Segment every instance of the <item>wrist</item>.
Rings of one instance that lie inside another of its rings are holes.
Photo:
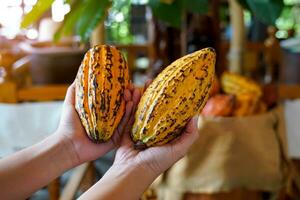
[[[155,179],[156,177],[154,176],[141,166],[133,164],[128,165],[126,164],[113,164],[112,166],[100,180],[99,182],[98,182],[85,193],[81,197],[80,199],[109,199],[113,200],[124,199],[139,199],[143,193]]]
[[[80,161],[79,157],[75,148],[75,146],[71,138],[57,130],[53,135],[53,137],[55,137],[58,143],[62,150],[62,156],[65,158],[64,161],[67,168],[72,168],[81,164]]]
[[[143,183],[146,186],[150,185],[156,178],[157,176],[153,171],[146,167],[137,163],[124,164],[120,164],[114,163],[111,167],[108,172],[109,172],[108,175],[112,174],[117,177],[124,177],[124,179],[127,179],[129,177],[133,179],[138,180],[139,183]]]

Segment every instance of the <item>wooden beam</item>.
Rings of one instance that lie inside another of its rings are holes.
[[[0,83],[0,102],[5,103],[16,103],[17,101],[17,88],[15,83],[10,81],[6,81],[8,82]]]
[[[18,90],[17,95],[18,102],[19,101],[38,101],[63,100],[65,97],[66,92],[69,85],[65,84],[60,84],[62,85],[54,85],[38,86],[34,86],[29,88],[25,88]]]
[[[300,85],[279,85],[278,92],[280,100],[281,99],[295,99],[300,98]]]

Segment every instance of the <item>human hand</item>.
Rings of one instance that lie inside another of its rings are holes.
[[[68,89],[65,99],[63,107],[61,119],[56,134],[61,137],[68,150],[71,155],[73,164],[75,166],[87,161],[93,160],[103,155],[115,147],[119,145],[120,140],[121,136],[124,132],[129,131],[128,124],[133,111],[136,107],[137,101],[133,101],[133,98],[137,99],[139,94],[132,86],[125,90],[124,94],[124,98],[126,103],[125,113],[120,123],[114,133],[112,137],[108,142],[97,144],[93,143],[88,137],[85,132],[84,128],[81,123],[80,119],[75,109],[75,84],[73,83]]]
[[[158,176],[186,154],[189,148],[198,137],[197,122],[198,117],[192,118],[186,126],[180,137],[168,144],[160,146],[151,147],[142,151],[134,149],[134,145],[130,137],[130,130],[134,122],[134,115],[131,115],[127,125],[127,129],[121,139],[120,146],[117,150],[114,162],[112,166],[101,179],[82,196],[81,199],[138,199],[145,190],[155,179]],[[139,92],[138,90],[132,99],[136,106],[140,96]],[[132,112],[136,112],[134,107]]]
[[[124,134],[122,138],[121,145],[117,150],[115,160],[113,166],[117,167],[126,168],[142,168],[142,171],[155,178],[184,156],[187,152],[191,145],[195,142],[198,137],[198,130],[197,128],[198,116],[194,116],[188,123],[182,133],[180,137],[168,144],[160,146],[151,147],[142,151],[134,149],[134,145],[128,134]]]

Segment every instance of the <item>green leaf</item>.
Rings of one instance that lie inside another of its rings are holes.
[[[203,14],[208,12],[209,5],[209,1],[207,0],[184,0],[183,3],[184,1],[184,6],[188,11],[196,13]]]
[[[247,3],[247,0],[238,0],[239,4],[245,9],[250,10],[250,9]]]
[[[32,9],[29,13],[25,15],[21,23],[21,28],[25,28],[29,26],[31,24],[35,22],[41,17],[43,13],[49,9],[54,1],[55,0],[38,0],[38,2],[34,5]]]
[[[76,31],[80,36],[82,41],[87,41],[90,36],[91,33],[94,29],[104,18],[106,14],[106,12],[110,5],[110,1],[108,0],[100,0],[102,1],[96,0],[86,0],[83,8],[82,13],[76,24]]]
[[[180,28],[182,19],[183,9],[182,0],[176,0],[171,4],[166,4],[159,1],[161,0],[149,0],[149,5],[151,8],[154,15],[155,16],[159,19],[165,22],[174,27]]]
[[[71,11],[67,14],[66,14],[62,25],[57,31],[54,36],[54,41],[56,42],[60,39],[62,35],[70,35],[73,31],[75,26],[83,11],[84,5],[84,1],[78,0],[74,0],[71,5]]]
[[[160,2],[167,4],[171,4],[175,1],[173,0],[160,0]]]
[[[248,5],[249,6],[251,11],[258,19],[267,24],[271,25],[275,25],[276,20],[280,15],[284,7],[284,3],[283,0],[246,0]]]

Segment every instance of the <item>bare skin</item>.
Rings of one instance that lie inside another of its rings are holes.
[[[111,140],[105,143],[97,144],[92,143],[86,135],[74,106],[75,96],[74,84],[72,84],[67,91],[59,126],[56,132],[41,142],[0,160],[0,188],[1,198],[6,199],[24,199],[28,197],[35,191],[44,186],[67,170],[88,161],[95,160],[114,148],[118,148],[113,166],[109,170],[101,180],[99,181],[82,196],[81,199],[138,199],[141,194],[156,177],[185,155],[188,149],[198,136],[196,129],[196,118],[190,121],[181,137],[177,140],[169,144],[158,147],[153,147],[143,151],[139,151],[135,150],[129,136],[129,132],[134,121],[134,114],[141,95],[138,89],[131,86],[125,91],[124,98],[126,102],[126,111]]]
[[[196,127],[197,117],[194,117],[189,123],[179,139],[169,144],[161,146],[149,148],[143,151],[134,150],[132,141],[130,139],[128,134],[123,136],[120,147],[118,148],[114,162],[112,166],[102,179],[96,183],[96,184],[80,197],[80,199],[85,199],[94,200],[99,199],[120,200],[118,199],[131,200],[138,199],[151,183],[162,173],[185,155],[190,147],[198,137],[198,133]]]

